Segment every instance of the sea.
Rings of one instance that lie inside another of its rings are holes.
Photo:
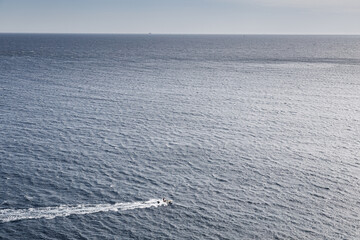
[[[55,34],[0,34],[0,239],[295,239],[360,239],[360,36],[292,35],[173,35],[141,34],[137,35]],[[173,200],[172,206],[161,202],[163,198]]]

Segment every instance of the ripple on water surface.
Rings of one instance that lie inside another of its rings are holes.
[[[0,122],[2,133],[0,140],[0,239],[22,239],[24,235],[31,239],[200,239],[357,239],[359,235],[360,164],[358,159],[360,106],[359,62],[360,38],[348,36],[210,36],[60,35],[12,35],[0,34],[1,107]],[[156,199],[163,197],[174,199],[174,205],[158,208]],[[297,45],[302,51],[291,51]]]

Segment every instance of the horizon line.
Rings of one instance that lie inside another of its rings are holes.
[[[273,35],[296,36],[360,36],[360,33],[155,33],[151,32],[143,33],[145,32],[133,33],[119,33],[103,32],[105,33],[97,32],[43,32],[0,32],[0,34],[37,34],[41,35],[42,34],[65,35],[227,35],[231,36],[250,35]]]

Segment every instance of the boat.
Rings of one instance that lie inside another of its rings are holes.
[[[163,198],[162,200],[158,200],[157,203],[160,204],[171,205],[172,204],[172,200],[170,200]]]

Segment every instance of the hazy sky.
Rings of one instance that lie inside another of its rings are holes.
[[[28,32],[85,33],[177,33],[243,34],[360,34],[360,0],[0,0],[0,32]]]

